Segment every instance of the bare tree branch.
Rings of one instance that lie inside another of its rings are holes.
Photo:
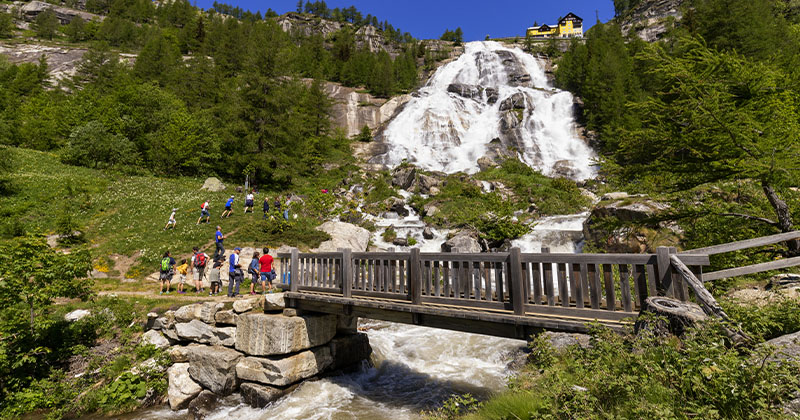
[[[765,218],[745,214],[735,213],[721,213],[717,216],[730,217],[735,217],[742,218],[748,220],[764,223],[777,228],[781,228],[778,222]]]

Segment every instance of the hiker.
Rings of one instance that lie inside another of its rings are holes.
[[[203,292],[204,288],[202,286],[205,279],[205,273],[208,259],[209,259],[208,255],[204,253],[199,251],[198,247],[193,247],[193,255],[191,259],[191,263],[193,275],[194,280],[197,293]]]
[[[267,218],[270,207],[269,204],[268,197],[265,196],[263,204],[263,220],[266,220]]]
[[[265,247],[263,250],[263,256],[259,259],[260,267],[261,282],[262,286],[262,292],[267,293],[264,289],[265,287],[265,283],[268,283],[269,289],[269,293],[273,293],[273,288],[272,281],[276,278],[276,274],[273,267],[273,257],[269,255],[269,248]]]
[[[241,271],[241,267],[239,263],[239,255],[242,248],[236,247],[231,255],[229,259],[229,276],[228,293],[228,297],[234,297],[239,295],[240,284],[242,280],[243,275]],[[234,282],[235,284],[235,291],[234,288]]]
[[[210,215],[210,213],[208,209],[209,207],[209,203],[207,200],[202,204],[201,205],[201,214],[197,222],[198,226],[200,224],[203,218],[205,218],[205,223],[209,223]]]
[[[250,263],[248,267],[248,272],[251,276],[250,295],[256,295],[255,289],[255,285],[259,280],[259,252],[254,252],[253,256]],[[263,290],[263,284],[262,286],[262,292]]]
[[[183,289],[187,274],[189,269],[189,265],[186,259],[183,259],[180,265],[175,268],[179,275],[179,279],[178,294],[185,294],[185,291]]]
[[[279,214],[281,211],[281,200],[280,202],[281,197],[280,196],[276,196],[273,204],[275,211],[277,211]]]
[[[171,256],[169,251],[166,251],[161,261],[160,274],[161,285],[160,294],[169,294],[170,288],[170,283],[172,278],[174,274],[174,267],[176,262]],[[166,284],[166,292],[163,290]]]
[[[252,213],[253,212],[254,204],[254,195],[251,190],[251,192],[247,194],[245,201],[245,206],[244,211],[245,215],[248,211]]]
[[[283,216],[286,221],[289,221],[289,208],[291,201],[291,200],[290,196],[287,196],[287,197],[283,211]]]
[[[232,214],[232,205],[235,198],[233,195],[226,201],[225,205],[225,209],[222,214],[221,219],[226,217],[230,217]]]
[[[225,253],[225,248],[224,250],[223,242],[225,238],[221,231],[221,226],[217,226],[217,229],[215,235],[215,241],[216,249],[214,255],[214,259],[217,259],[217,257],[223,257]]]
[[[219,294],[221,287],[220,273],[223,262],[223,259],[215,259],[209,276],[210,284],[210,296]]]
[[[169,228],[174,228],[176,224],[176,221],[175,216],[178,209],[177,208],[173,208],[169,219],[163,230],[165,230]]]

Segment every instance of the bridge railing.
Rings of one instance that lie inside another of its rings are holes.
[[[656,254],[560,254],[547,252],[522,254],[517,247],[506,253],[422,253],[415,248],[407,252],[352,252],[348,249],[324,253],[300,253],[296,250],[278,255],[282,285],[294,292],[324,292],[350,298],[358,296],[406,301],[412,304],[434,304],[468,308],[512,312],[516,315],[536,314],[618,320],[635,313],[647,297],[655,295],[670,296],[683,300],[689,300],[688,288],[670,262],[670,254],[676,254],[675,248],[660,248]],[[678,259],[698,273],[701,266],[708,264],[708,255],[679,254]]]

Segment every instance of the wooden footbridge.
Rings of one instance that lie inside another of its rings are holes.
[[[348,249],[324,253],[301,253],[294,249],[291,253],[279,254],[281,287],[289,291],[286,295],[288,305],[299,310],[368,318],[503,337],[523,339],[539,331],[587,332],[593,322],[615,329],[623,329],[635,320],[643,302],[648,296],[669,296],[685,301],[693,299],[683,268],[687,268],[699,279],[716,279],[800,265],[800,257],[703,274],[702,267],[709,265],[709,255],[728,252],[800,238],[800,232],[772,236],[679,253],[673,248],[660,247],[655,254],[569,254],[549,253],[547,249],[540,253],[521,253],[518,247],[504,253],[422,253],[416,247],[408,252],[352,252]]]

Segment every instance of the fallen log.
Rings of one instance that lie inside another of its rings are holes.
[[[731,320],[725,312],[719,305],[713,296],[703,285],[703,284],[681,260],[674,253],[669,257],[673,267],[678,271],[693,290],[697,300],[704,312],[711,317],[719,318],[724,322],[727,335],[735,345],[752,344],[752,339],[737,326]]]

